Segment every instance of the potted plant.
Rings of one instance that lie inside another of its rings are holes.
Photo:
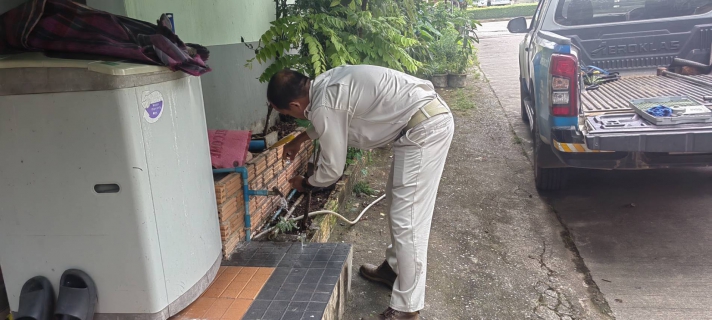
[[[434,41],[431,47],[432,55],[432,60],[431,65],[433,72],[431,79],[434,86],[440,88],[447,87],[448,75],[448,69],[450,65],[449,61],[453,59],[458,49],[457,39],[458,35],[457,31],[453,29],[446,29],[438,39]]]
[[[447,63],[444,61],[433,61],[432,65],[433,73],[431,76],[431,81],[436,88],[443,88],[448,86],[448,80]]]

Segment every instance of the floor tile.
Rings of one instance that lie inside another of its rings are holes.
[[[282,311],[273,311],[267,310],[269,311],[266,311],[262,318],[264,320],[281,320],[284,314],[284,312]]]
[[[255,310],[251,309],[247,311],[243,318],[244,320],[261,319],[264,314],[267,311],[265,310]]]
[[[239,292],[240,291],[246,286],[248,282],[236,281],[234,281],[230,283],[226,289],[227,290],[235,290]]]
[[[259,269],[259,267],[243,267],[243,268],[240,272],[240,274],[247,274],[254,275]]]
[[[204,314],[203,319],[214,320],[221,319],[224,314],[228,311],[229,304],[227,305],[223,305],[216,303],[208,309],[208,311]],[[227,302],[233,302],[231,301],[226,301],[229,299],[221,299],[219,300],[224,300]]]
[[[190,308],[180,315],[186,318],[175,318],[172,320],[206,319],[210,320],[291,319],[321,319],[326,309],[326,305],[335,289],[344,266],[351,253],[351,244],[302,244],[263,242],[255,241],[238,250],[230,261],[224,261],[214,282],[201,299],[208,299],[197,309]]]
[[[244,273],[246,274],[240,273],[232,280],[234,281],[247,282],[254,276],[251,274]]]
[[[309,302],[290,302],[286,310],[289,311],[297,312],[298,311],[306,311],[308,306]]]
[[[321,312],[325,311],[327,304],[328,303],[322,302],[310,302],[307,307],[306,311],[310,311]]]
[[[253,302],[253,300],[245,299],[235,299],[233,303],[230,307],[229,309],[242,309],[244,308],[246,310],[250,307]]]
[[[271,275],[269,274],[255,274],[252,278],[251,280],[254,280],[259,281],[263,283],[267,282]]]
[[[286,311],[282,319],[283,320],[301,320],[302,316],[305,313],[303,312],[298,312]]]
[[[274,269],[272,268],[259,268],[256,273],[256,275],[270,275],[273,273]]]
[[[282,312],[286,311],[290,303],[290,301],[271,301],[271,303],[268,308],[268,310],[277,311],[282,311]]]
[[[223,292],[225,290],[219,289],[221,288],[209,287],[202,296],[208,298],[219,298]]]
[[[242,320],[244,315],[247,311],[247,308],[243,309],[228,309],[223,315],[221,319],[222,320]]]
[[[242,290],[235,290],[225,289],[227,290],[223,291],[219,297],[219,298],[228,299],[236,299],[239,295],[241,291]]]
[[[323,318],[323,312],[305,312],[302,317],[301,319],[304,320],[319,320]]]
[[[218,289],[222,291],[223,290],[225,290],[232,280],[233,279],[228,280],[224,279],[220,279],[213,281],[213,282],[210,286],[210,288]]]
[[[243,299],[255,299],[259,292],[259,289],[249,289],[245,288],[239,295],[238,298]]]

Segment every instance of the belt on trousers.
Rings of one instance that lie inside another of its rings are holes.
[[[432,117],[440,114],[449,113],[450,111],[441,101],[439,96],[438,96],[423,107],[419,108],[417,112],[411,117],[404,131],[410,130],[419,124],[428,119]]]

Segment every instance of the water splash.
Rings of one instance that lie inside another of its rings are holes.
[[[279,197],[280,203],[280,208],[283,210],[288,211],[289,209],[289,204],[286,198],[284,197]]]

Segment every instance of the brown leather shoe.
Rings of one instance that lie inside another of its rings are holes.
[[[362,320],[419,320],[419,312],[404,312],[395,310],[389,307],[382,313],[374,317],[370,317],[362,318]]]
[[[371,264],[365,264],[360,267],[360,274],[367,279],[373,281],[380,282],[387,285],[392,289],[397,276],[390,266],[386,260],[380,266],[376,266]]]

